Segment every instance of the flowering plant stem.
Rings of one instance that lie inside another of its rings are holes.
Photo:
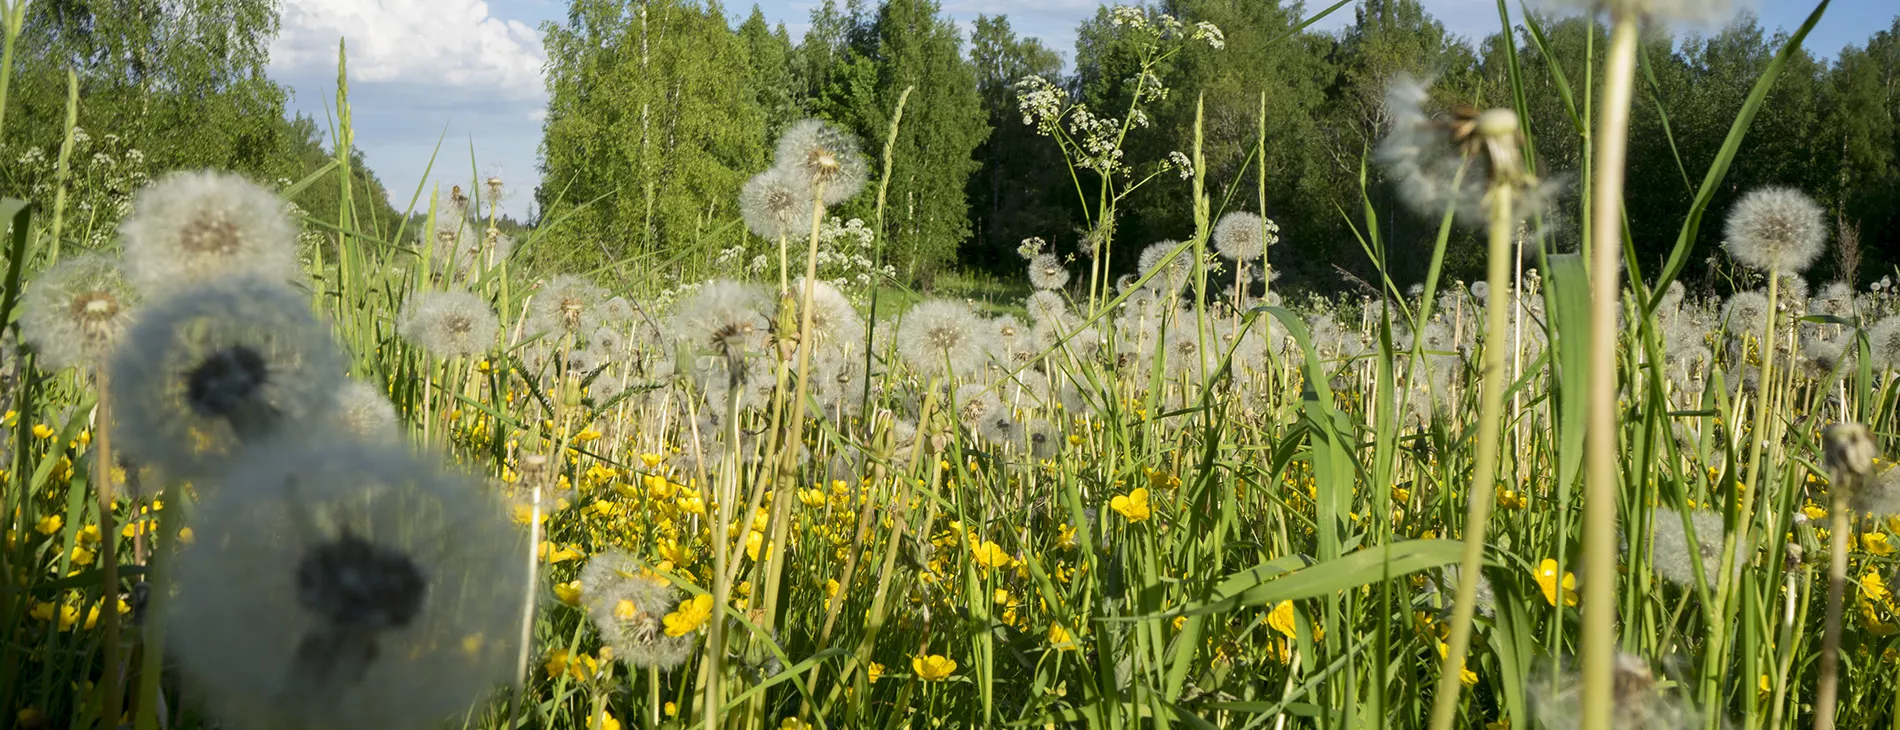
[[[1830,730],[1834,729],[1838,692],[1838,670],[1842,628],[1842,612],[1848,562],[1848,543],[1852,533],[1851,514],[1845,473],[1838,473],[1830,488],[1832,496],[1830,512],[1830,562],[1824,638],[1816,693],[1814,730]]]
[[[92,470],[99,507],[101,578],[101,613],[103,653],[102,689],[104,698],[101,719],[101,725],[117,726],[123,709],[122,672],[119,659],[121,635],[118,605],[119,584],[118,565],[118,536],[113,514],[112,454],[110,443],[111,418],[108,375],[102,367],[96,377],[97,405]]]
[[[1595,189],[1592,200],[1591,263],[1592,294],[1588,356],[1584,513],[1581,659],[1582,669],[1581,726],[1583,730],[1609,730],[1613,705],[1613,665],[1615,654],[1617,558],[1616,514],[1618,498],[1616,453],[1618,441],[1616,367],[1622,214],[1629,120],[1638,37],[1637,18],[1627,13],[1615,14],[1604,74],[1604,98],[1598,125],[1594,165]]]
[[[1502,429],[1501,424],[1504,385],[1510,374],[1506,371],[1506,307],[1487,306],[1477,450],[1475,456],[1474,475],[1467,492],[1467,514],[1457,590],[1447,650],[1436,687],[1431,726],[1434,730],[1449,730],[1455,721],[1461,687],[1460,679],[1473,630],[1477,587],[1482,563],[1488,521],[1492,510]],[[1509,284],[1513,220],[1513,188],[1508,184],[1492,184],[1488,212],[1488,249],[1487,282],[1491,292],[1504,292]]]

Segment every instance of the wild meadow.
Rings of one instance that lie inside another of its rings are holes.
[[[321,218],[287,202],[316,185],[355,200],[347,151],[304,178],[271,183],[212,169],[142,179],[115,227],[75,235],[76,209],[5,199],[3,545],[0,549],[0,724],[23,728],[945,728],[1900,728],[1900,293],[1890,272],[1854,280],[1811,280],[1835,225],[1803,189],[1764,185],[1710,207],[1785,61],[1827,7],[1824,1],[1759,77],[1678,221],[1682,232],[1661,267],[1631,255],[1621,205],[1639,26],[1693,3],[1609,2],[1607,42],[1563,88],[1591,153],[1585,170],[1540,165],[1521,110],[1434,104],[1426,78],[1396,78],[1385,91],[1383,137],[1362,155],[1414,212],[1440,222],[1423,282],[1385,276],[1386,240],[1372,204],[1350,213],[1353,235],[1382,275],[1351,292],[1281,291],[1266,171],[1266,99],[1254,135],[1258,190],[1210,185],[1199,116],[1176,156],[1136,161],[1122,152],[1136,110],[1090,110],[1061,85],[1033,77],[1016,86],[1019,115],[1062,160],[1091,225],[1072,247],[1030,237],[1016,251],[1024,288],[970,297],[907,287],[880,240],[908,91],[895,100],[888,139],[865,139],[818,118],[788,124],[735,200],[752,248],[721,251],[709,277],[624,284],[605,270],[532,267],[564,210],[522,230],[497,225],[505,180],[473,174],[385,230],[341,207]],[[1118,203],[1148,175],[1189,180],[1192,228],[1123,262],[1111,254]],[[1117,6],[1143,70],[1190,46],[1223,47],[1218,25]],[[1443,276],[1448,247],[1467,234],[1482,242],[1483,280]],[[1700,293],[1677,279],[1692,256],[1725,282],[1723,294]],[[337,96],[339,149],[351,138],[347,90]],[[838,207],[869,201],[869,218],[841,219]],[[1700,229],[1721,229],[1719,247],[1696,247]]]

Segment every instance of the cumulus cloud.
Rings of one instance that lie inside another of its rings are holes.
[[[543,95],[542,68],[545,56],[537,30],[523,22],[496,17],[485,2],[473,0],[287,0],[282,9],[282,29],[272,47],[272,68],[279,75],[300,76],[335,68],[337,39],[347,40],[351,78],[357,82],[448,86],[483,91],[513,99],[531,99]]]

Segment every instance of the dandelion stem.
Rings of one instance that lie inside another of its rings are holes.
[[[1851,537],[1851,507],[1843,474],[1837,472],[1835,483],[1831,484],[1830,533],[1829,538],[1830,554],[1829,577],[1824,636],[1816,694],[1814,730],[1830,730],[1834,729],[1838,691],[1838,672],[1842,627],[1842,612],[1848,562],[1847,544]]]
[[[1625,12],[1615,15],[1604,73],[1604,98],[1596,131],[1595,190],[1592,202],[1592,280],[1585,457],[1585,471],[1581,655],[1582,671],[1581,726],[1583,730],[1606,730],[1610,727],[1614,676],[1617,576],[1616,514],[1618,497],[1616,458],[1618,440],[1616,370],[1622,215],[1629,119],[1638,36],[1637,18]]]
[[[119,582],[118,567],[118,536],[113,514],[112,455],[110,447],[111,417],[108,374],[102,367],[96,376],[97,405],[92,468],[99,508],[99,522],[102,566],[101,615],[103,626],[103,669],[102,689],[105,696],[100,725],[117,726],[123,711],[122,672],[120,661],[121,628],[118,607]]]
[[[1468,488],[1467,516],[1464,528],[1464,544],[1448,647],[1437,683],[1432,716],[1432,730],[1449,730],[1456,719],[1461,684],[1460,678],[1468,652],[1489,516],[1492,510],[1502,430],[1502,399],[1506,378],[1507,309],[1494,303],[1486,308],[1486,325],[1477,448],[1473,479]],[[1491,185],[1491,203],[1489,207],[1487,280],[1492,292],[1502,292],[1509,283],[1513,216],[1513,189],[1508,183]]]

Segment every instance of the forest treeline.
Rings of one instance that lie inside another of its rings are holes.
[[[737,191],[748,176],[766,167],[777,132],[794,119],[817,116],[856,132],[872,156],[882,151],[898,96],[912,86],[893,145],[883,250],[899,272],[923,280],[949,266],[976,267],[1016,277],[1016,247],[1026,237],[1046,238],[1062,254],[1078,253],[1095,187],[1084,169],[1080,189],[1053,142],[1024,121],[1017,84],[1030,75],[1050,79],[1099,117],[1119,118],[1127,112],[1140,60],[1124,26],[1104,7],[1078,28],[1070,66],[1051,48],[1015,32],[1006,17],[979,17],[966,34],[933,0],[826,2],[811,12],[809,31],[797,42],[755,8],[736,26],[717,2],[572,0],[567,21],[546,25],[550,101],[542,149],[545,176],[539,202],[592,201],[565,222],[559,235],[606,241],[611,251],[667,262],[742,244],[763,249],[734,222]],[[1216,209],[1257,208],[1254,152],[1264,94],[1267,213],[1283,227],[1274,263],[1291,282],[1331,291],[1375,273],[1363,243],[1369,200],[1396,279],[1422,276],[1437,223],[1405,213],[1370,165],[1362,196],[1361,169],[1382,130],[1384,90],[1400,74],[1431,77],[1444,105],[1511,106],[1507,53],[1514,50],[1523,70],[1532,141],[1547,176],[1578,180],[1585,151],[1579,131],[1591,49],[1606,46],[1601,27],[1581,18],[1514,17],[1513,33],[1470,40],[1450,32],[1416,0],[1361,0],[1342,31],[1303,31],[1304,7],[1274,0],[1164,0],[1148,9],[1223,30],[1224,48],[1191,43],[1154,70],[1167,96],[1142,105],[1147,117],[1125,140],[1125,158],[1140,164],[1190,150],[1197,103],[1203,103],[1206,170]],[[1711,208],[1722,211],[1739,193],[1767,183],[1799,187],[1821,200],[1861,258],[1838,254],[1813,275],[1878,277],[1900,259],[1900,17],[1893,26],[1826,59],[1798,52],[1773,88]],[[1630,154],[1629,216],[1639,265],[1653,271],[1674,243],[1695,190],[1755,80],[1787,37],[1744,15],[1719,32],[1691,36],[1647,35]],[[1188,180],[1163,174],[1119,203],[1113,231],[1113,259],[1131,266],[1140,247],[1193,233]],[[1482,247],[1461,231],[1448,251],[1449,272],[1467,279],[1477,276]],[[868,193],[842,208],[840,215],[870,218],[876,197]],[[1703,226],[1697,252],[1717,251],[1719,227]],[[1574,249],[1576,234],[1558,227],[1552,241]],[[1566,106],[1559,84],[1568,84],[1579,108]]]
[[[549,99],[534,208],[546,242],[527,253],[543,266],[644,263],[643,270],[702,274],[721,252],[767,250],[738,223],[738,188],[768,165],[777,133],[799,118],[821,117],[855,133],[875,162],[890,141],[891,165],[879,255],[912,283],[955,268],[1019,277],[1016,249],[1024,238],[1041,237],[1058,253],[1079,256],[1083,236],[1109,234],[1116,270],[1126,270],[1146,244],[1193,233],[1189,182],[1173,172],[1157,175],[1116,205],[1112,229],[1091,225],[1097,192],[1092,170],[1072,170],[1053,141],[1027,122],[1019,99],[1024,78],[1048,79],[1100,119],[1125,118],[1142,64],[1141,41],[1105,7],[1081,24],[1066,55],[1018,33],[1002,15],[959,26],[933,0],[825,1],[797,42],[756,7],[741,15],[712,0],[570,0],[565,19],[543,25]],[[1583,168],[1583,99],[1603,30],[1585,19],[1514,16],[1512,32],[1473,40],[1449,32],[1416,0],[1360,0],[1340,31],[1303,30],[1310,8],[1274,0],[1164,0],[1143,9],[1221,28],[1224,44],[1190,43],[1148,71],[1166,94],[1143,100],[1122,152],[1141,172],[1192,147],[1197,103],[1203,118],[1205,170],[1216,211],[1258,208],[1257,140],[1264,125],[1266,211],[1282,228],[1273,261],[1289,283],[1332,292],[1377,274],[1364,242],[1374,219],[1393,278],[1407,284],[1425,269],[1437,223],[1405,212],[1368,159],[1385,122],[1383,92],[1400,75],[1431,77],[1440,103],[1510,107],[1509,54],[1521,64],[1532,145],[1546,176],[1577,181]],[[50,199],[65,122],[68,70],[78,81],[80,137],[69,159],[69,235],[108,238],[113,204],[145,180],[172,169],[219,166],[267,182],[301,179],[332,159],[329,125],[285,112],[286,90],[265,74],[280,9],[274,0],[37,1],[28,4],[0,148],[0,182],[11,194]],[[1795,54],[1768,96],[1710,209],[1721,212],[1741,192],[1769,183],[1802,188],[1828,208],[1838,250],[1810,276],[1879,278],[1900,261],[1900,19],[1856,46]],[[1628,211],[1638,265],[1652,271],[1672,246],[1694,193],[1745,97],[1786,36],[1744,15],[1721,31],[1688,37],[1652,32],[1645,39],[1631,142]],[[382,187],[358,153],[356,214],[394,218]],[[1449,273],[1475,278],[1482,246],[1460,230],[1448,250]],[[304,189],[295,202],[319,218],[333,219],[338,185]],[[878,201],[875,188],[833,212],[870,221]],[[1720,288],[1700,254],[1685,273],[1689,281]],[[1705,224],[1697,252],[1715,252],[1721,231]],[[1551,239],[1558,248],[1575,247],[1575,232],[1559,224]],[[890,116],[907,88],[901,121],[892,137]]]

